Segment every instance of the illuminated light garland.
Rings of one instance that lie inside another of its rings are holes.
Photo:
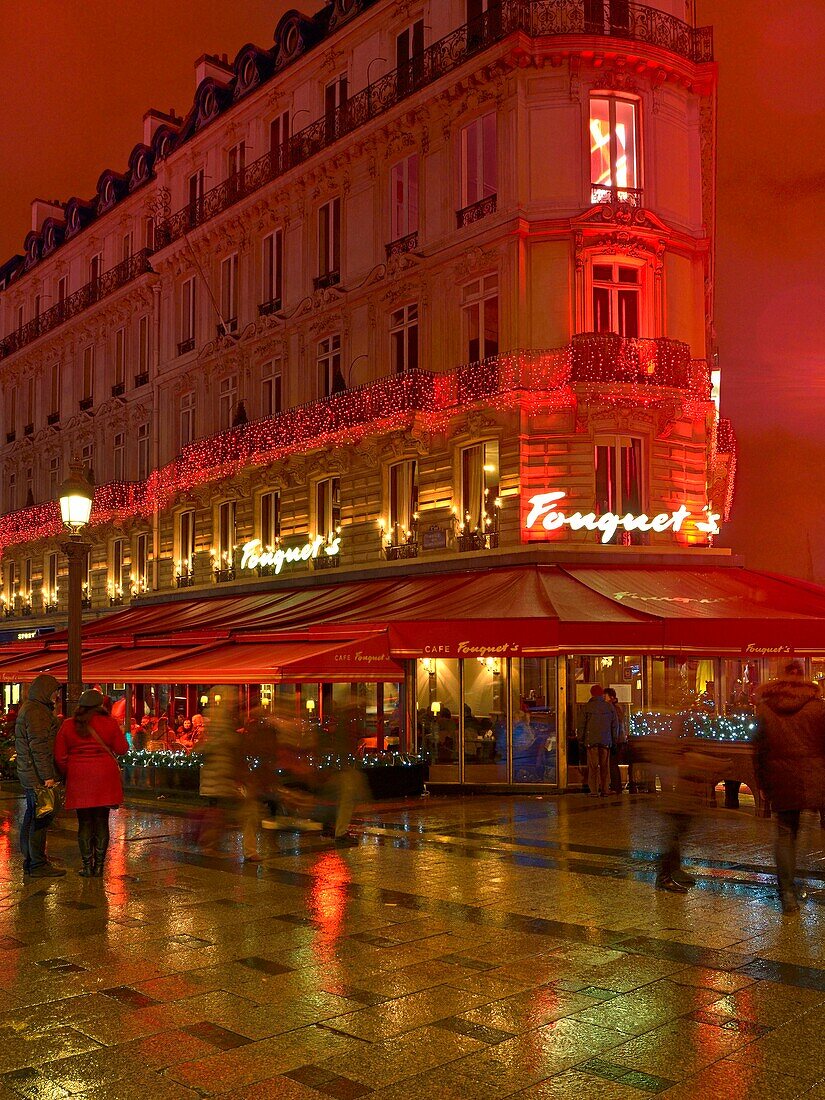
[[[425,762],[423,754],[412,754],[391,750],[383,752],[370,752],[361,757],[350,755],[344,758],[337,754],[326,753],[317,758],[310,756],[308,762],[310,766],[319,770],[325,770],[355,767],[365,768],[410,767],[421,765]],[[204,762],[204,754],[195,752],[190,754],[180,750],[162,750],[132,749],[121,758],[121,764],[127,767],[163,767],[184,770],[199,769]],[[248,756],[247,761],[251,770],[256,770],[262,765],[260,759]],[[284,769],[277,769],[277,774],[281,775],[285,774]]]
[[[699,711],[681,711],[670,714],[659,712],[639,712],[630,715],[630,731],[632,737],[673,737],[675,731],[679,739],[693,738],[724,743],[748,743],[753,741],[757,730],[757,722],[751,714],[721,716]]]
[[[446,373],[415,371],[386,378],[238,426],[186,446],[176,459],[140,482],[110,482],[95,489],[91,526],[129,518],[147,518],[193,488],[232,477],[251,467],[264,466],[296,454],[332,447],[350,446],[369,436],[410,429],[414,423],[429,432],[444,431],[451,417],[470,406],[482,404],[499,411],[520,409],[528,414],[574,408],[580,403],[639,408],[678,406],[679,415],[692,421],[706,418],[709,406],[709,376],[706,364],[690,360],[688,346],[672,340],[627,340],[607,334],[577,336],[573,345],[558,349],[511,352]],[[64,533],[57,502],[47,502],[0,516],[0,549]],[[720,421],[720,439],[732,454],[733,438],[729,423]]]

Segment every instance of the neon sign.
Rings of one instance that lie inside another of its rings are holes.
[[[264,548],[260,540],[251,540],[243,545],[240,568],[253,570],[261,567],[273,569],[276,575],[280,574],[285,564],[310,561],[318,558],[322,553],[329,557],[339,555],[341,539],[337,535],[328,541],[322,536],[315,536],[303,545],[285,548]]]
[[[663,533],[669,531],[679,533],[686,521],[693,520],[696,529],[710,537],[720,534],[719,522],[721,516],[706,509],[698,517],[683,505],[672,512],[652,516],[627,514],[623,515],[607,512],[597,516],[594,512],[566,514],[555,507],[567,496],[563,491],[535,494],[528,500],[532,506],[525,522],[526,529],[531,531],[539,522],[546,531],[558,530],[566,526],[573,530],[587,530],[601,533],[601,543],[610,543],[619,530]]]

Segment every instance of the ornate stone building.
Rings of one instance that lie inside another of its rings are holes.
[[[462,570],[481,571],[512,562],[717,560],[712,540],[730,508],[734,449],[729,425],[719,420],[712,387],[715,68],[710,29],[695,27],[689,1],[664,0],[646,7],[621,0],[331,0],[313,17],[290,13],[277,24],[272,48],[244,47],[233,61],[208,55],[197,62],[195,102],[184,118],[149,110],[125,171],[103,171],[94,197],[35,203],[22,254],[0,267],[0,346],[3,596],[9,630],[40,630],[64,619],[64,573],[55,496],[72,459],[92,468],[97,487],[87,593],[90,617],[186,589],[189,596]]]

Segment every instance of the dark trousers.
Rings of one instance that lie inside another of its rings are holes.
[[[78,827],[78,842],[82,861],[87,862],[93,859],[102,863],[109,843],[109,806],[77,809]]]
[[[690,822],[690,815],[683,813],[668,813],[663,816],[664,830],[663,844],[659,864],[659,875],[668,878],[681,869],[681,853],[682,841]]]
[[[47,831],[53,820],[54,815],[50,814],[38,819],[36,815],[36,791],[31,788],[25,788],[26,807],[21,825],[20,836],[20,849],[23,856],[24,870],[28,872],[47,863],[46,847]]]
[[[776,812],[777,828],[775,844],[775,856],[778,884],[781,893],[793,893],[796,867],[796,849],[800,820],[800,811],[796,810]]]

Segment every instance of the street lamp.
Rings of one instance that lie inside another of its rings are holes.
[[[59,497],[62,520],[70,536],[60,547],[68,560],[69,572],[67,679],[67,713],[72,714],[82,690],[82,589],[83,577],[90,547],[83,538],[81,533],[88,524],[92,507],[94,488],[86,470],[82,465],[75,463],[70,467],[70,474],[61,487]]]

